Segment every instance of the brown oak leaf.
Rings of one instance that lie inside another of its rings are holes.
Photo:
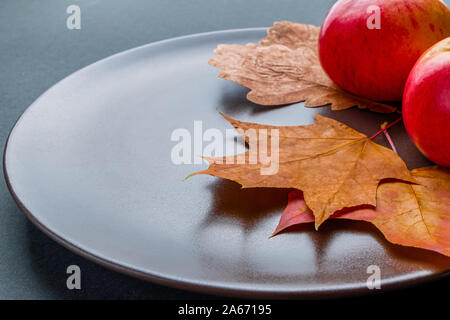
[[[358,220],[371,222],[382,232],[388,241],[397,244],[432,250],[450,257],[450,170],[441,168],[422,168],[411,171],[418,184],[411,184],[397,181],[393,182],[385,182],[380,184],[377,191],[377,205],[375,209],[369,208],[348,210],[334,214],[331,218]],[[273,235],[277,234],[290,226],[314,221],[314,216],[312,212],[307,206],[301,191],[295,190],[288,195],[288,204]]]
[[[244,188],[257,187],[292,188],[303,190],[306,202],[313,211],[317,227],[335,212],[344,208],[367,204],[376,206],[376,189],[381,180],[390,178],[408,181],[414,181],[408,169],[400,157],[391,150],[375,143],[365,135],[333,119],[317,115],[314,124],[302,126],[273,126],[242,122],[224,116],[245,139],[250,149],[245,153],[226,157],[206,158],[210,164],[208,169],[194,174],[207,174],[235,181],[241,184]]]
[[[250,101],[263,105],[281,105],[304,101],[306,107],[317,107],[331,104],[332,110],[342,110],[357,106],[362,109],[368,109],[373,111],[386,113],[395,112],[396,108],[390,105],[376,102],[355,96],[343,91],[336,86],[321,68],[317,49],[319,28],[315,26],[284,21],[275,23],[267,32],[267,37],[261,40],[259,45],[253,44],[242,45],[228,44],[219,45],[215,51],[216,55],[209,60],[209,64],[222,69],[219,76],[225,79],[234,81],[251,89],[247,96]]]

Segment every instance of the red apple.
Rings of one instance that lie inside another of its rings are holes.
[[[441,41],[425,52],[423,56],[419,59],[411,71],[406,83],[403,100],[403,118],[408,134],[422,153],[431,160],[436,163],[443,166],[450,167],[450,37]]]
[[[421,54],[434,44],[450,35],[450,11],[444,3],[438,0],[340,0],[335,3],[326,16],[321,28],[319,42],[319,53],[322,66],[331,79],[340,87],[356,95],[379,101],[396,101],[401,100],[404,86],[410,71]]]

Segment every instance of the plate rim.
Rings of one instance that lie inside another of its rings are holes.
[[[242,28],[212,31],[185,35],[157,41],[145,44],[116,53],[96,61],[64,77],[51,86],[35,99],[20,115],[10,130],[4,146],[2,161],[3,173],[7,188],[14,200],[25,215],[34,225],[50,238],[70,251],[106,268],[126,275],[146,281],[178,289],[219,296],[253,298],[272,298],[276,299],[289,298],[331,298],[353,296],[363,294],[370,294],[379,290],[368,290],[365,284],[361,283],[346,285],[335,285],[317,290],[309,288],[301,288],[292,290],[248,288],[237,287],[211,283],[211,281],[193,281],[172,276],[158,274],[157,272],[146,272],[112,261],[100,256],[89,252],[66,239],[40,222],[22,202],[16,194],[10,180],[6,163],[6,155],[8,151],[8,146],[15,129],[26,113],[46,94],[60,83],[86,69],[126,54],[146,48],[176,41],[221,34],[257,31],[265,31],[268,27],[256,27],[252,28]],[[446,271],[403,279],[382,280],[382,292],[408,287],[426,282],[439,280],[450,275],[450,268]]]

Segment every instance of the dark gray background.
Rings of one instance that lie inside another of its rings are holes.
[[[9,131],[18,117],[38,96],[55,83],[78,69],[118,52],[158,40],[194,33],[225,29],[270,26],[275,20],[288,20],[319,25],[327,11],[335,1],[331,0],[112,0],[43,0],[39,1],[25,0],[1,0],[0,7],[0,141],[3,147]],[[186,292],[148,283],[115,273],[83,259],[55,243],[34,227],[19,210],[9,193],[2,178],[0,185],[0,299],[125,299],[206,298],[210,296]],[[71,291],[66,288],[66,267],[72,264],[80,265],[82,272],[82,291]],[[66,9],[71,3],[81,6],[81,30],[67,30],[66,25]]]

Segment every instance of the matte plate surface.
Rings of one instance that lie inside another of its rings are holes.
[[[312,109],[304,107],[302,103],[280,107],[261,107],[245,100],[247,89],[217,77],[217,69],[206,64],[217,44],[256,42],[265,35],[265,29],[248,29],[201,34],[154,43],[118,54],[87,67],[64,79],[41,96],[20,118],[10,135],[4,156],[5,174],[12,194],[29,218],[55,240],[76,252],[108,267],[148,280],[172,286],[224,295],[277,297],[294,296],[312,297],[341,295],[366,292],[367,268],[371,265],[380,266],[383,289],[442,276],[448,273],[450,259],[428,251],[389,244],[377,230],[368,223],[345,221],[326,222],[317,233],[310,224],[269,239],[287,202],[287,190],[250,189],[242,191],[238,184],[208,176],[196,176],[184,181],[186,175],[207,167],[206,163],[175,165],[171,159],[172,148],[178,143],[171,140],[174,130],[184,128],[192,134],[192,161],[202,154],[199,137],[194,134],[194,121],[201,121],[202,131],[217,127],[223,134],[232,127],[219,115],[219,111],[241,120],[278,125],[299,125],[312,123],[316,112],[339,120],[367,134],[377,132],[382,122],[395,120],[399,115],[382,115],[356,109],[332,113],[328,107]],[[408,139],[402,127],[398,125],[390,131],[398,150],[411,169],[428,164]],[[386,145],[385,137],[379,136],[376,141]],[[245,150],[244,145],[238,140],[238,150]]]

